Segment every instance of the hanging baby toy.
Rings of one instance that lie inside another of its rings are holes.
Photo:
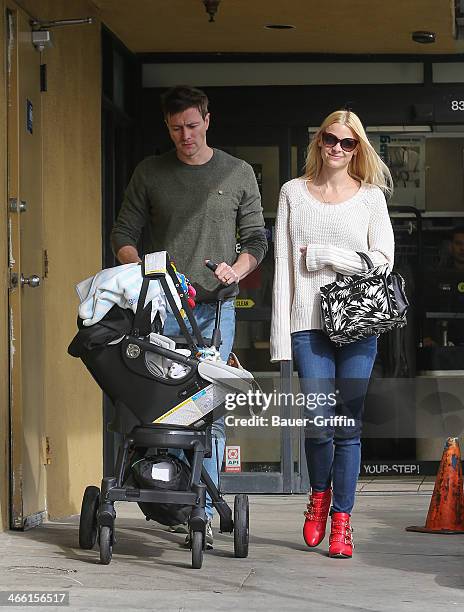
[[[188,278],[183,274],[178,272],[173,262],[170,263],[173,267],[179,280],[181,288],[185,295],[187,295],[187,301],[190,308],[194,309],[196,304],[194,299],[196,295],[196,290],[190,282]]]

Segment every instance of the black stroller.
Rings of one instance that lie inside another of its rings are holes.
[[[115,501],[137,502],[147,518],[170,524],[170,520],[159,519],[159,508],[187,509],[193,569],[202,567],[206,524],[205,503],[207,490],[220,517],[220,532],[234,533],[234,552],[236,557],[246,557],[248,553],[249,529],[248,495],[235,495],[234,514],[203,467],[203,458],[212,456],[211,424],[223,414],[226,393],[246,392],[255,385],[252,375],[247,371],[202,358],[200,347],[219,348],[221,341],[219,328],[222,301],[238,294],[238,285],[222,287],[215,294],[216,308],[215,329],[211,340],[204,340],[167,252],[156,253],[156,266],[148,255],[140,267],[143,280],[135,314],[131,311],[115,305],[99,323],[85,328],[78,318],[79,331],[68,350],[72,356],[80,357],[100,387],[111,399],[115,408],[115,417],[107,430],[123,434],[123,441],[119,449],[113,477],[102,478],[101,487],[87,486],[83,497],[79,530],[79,546],[84,549],[92,549],[98,540],[101,564],[110,564],[115,540]],[[183,449],[188,462],[188,478],[179,479],[184,484],[176,490],[169,489],[169,483],[158,482],[159,487],[141,486],[146,481],[138,479],[132,467],[145,459],[148,448],[161,461],[172,461],[178,473],[180,464],[186,468],[186,463],[170,458],[167,449]],[[144,307],[150,282],[159,282],[169,305],[177,320],[183,336],[172,340],[171,348],[167,348],[160,321],[152,322],[150,303]],[[173,364],[177,367],[176,378],[170,378],[168,373]],[[192,327],[193,337],[188,330],[182,314],[186,315]],[[173,284],[179,297],[172,294]],[[179,346],[183,346],[185,351],[178,352]]]

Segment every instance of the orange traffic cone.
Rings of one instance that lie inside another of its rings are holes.
[[[464,533],[464,497],[461,458],[458,438],[449,437],[445,445],[430,504],[425,526],[421,527],[415,526],[407,527],[406,531],[413,531],[431,533],[441,533],[445,534]]]

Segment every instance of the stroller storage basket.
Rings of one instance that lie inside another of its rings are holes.
[[[187,464],[175,457],[168,455],[159,455],[154,457],[146,456],[133,462],[131,467],[131,471],[135,481],[140,487],[161,491],[188,491],[191,474],[191,470]],[[178,525],[187,522],[191,511],[191,506],[178,504],[137,502],[146,518],[168,526]],[[164,470],[170,472],[164,480],[157,479],[155,472],[160,470],[161,465]]]

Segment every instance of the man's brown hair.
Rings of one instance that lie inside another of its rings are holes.
[[[207,96],[202,90],[186,85],[179,85],[169,89],[161,95],[161,104],[163,113],[165,120],[169,116],[186,110],[189,108],[197,108],[204,120],[208,112],[208,105],[209,101]]]

